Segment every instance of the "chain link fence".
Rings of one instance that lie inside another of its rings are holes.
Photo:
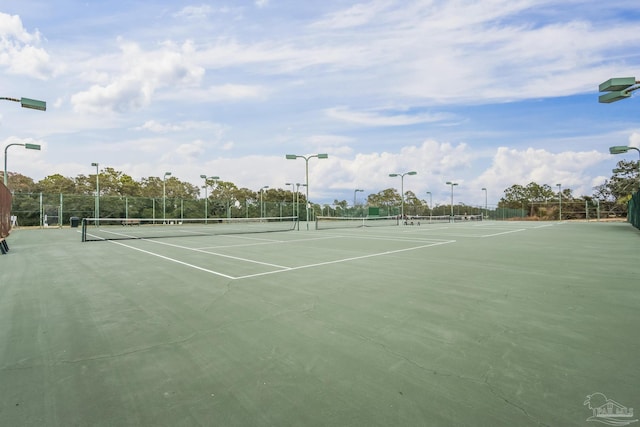
[[[12,206],[11,215],[16,216],[16,226],[58,227],[71,224],[71,218],[145,218],[161,220],[165,219],[231,218],[286,217],[294,216],[298,213],[300,218],[306,218],[305,206],[301,203],[297,210],[291,200],[280,202],[261,202],[257,200],[236,201],[232,200],[215,200],[193,199],[103,196],[98,199],[94,196],[86,195],[76,195],[33,193],[14,193],[12,203],[10,198],[7,206]]]
[[[8,236],[11,229],[11,215],[12,197],[11,193],[8,189],[4,184],[0,183],[0,241]]]
[[[633,195],[628,204],[628,221],[636,228],[640,229],[640,190]]]

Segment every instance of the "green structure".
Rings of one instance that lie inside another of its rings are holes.
[[[630,97],[632,92],[640,88],[640,82],[634,77],[624,77],[622,78],[612,78],[604,82],[599,85],[599,92],[608,92],[599,96],[599,103],[612,103]]]

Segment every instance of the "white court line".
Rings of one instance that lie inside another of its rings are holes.
[[[168,257],[152,252],[148,251],[128,245],[112,240],[108,242],[119,245],[135,250],[154,256],[173,262],[189,267],[212,274],[230,279],[236,279],[235,277],[227,275],[222,273],[207,269],[191,264]]]
[[[239,257],[218,253],[179,245],[172,244],[154,240],[149,240],[141,239],[156,244],[164,245],[191,251],[203,253],[218,256],[223,258],[227,258],[261,265],[264,265],[277,268],[286,269],[290,268],[290,267],[269,263]]]
[[[522,231],[526,231],[526,229],[518,229],[514,230],[508,231],[503,232],[485,235],[477,236],[483,238],[488,237],[492,237],[496,236],[501,235],[512,233],[520,232]]]
[[[107,242],[122,246],[151,255],[156,257],[201,271],[233,280],[236,280],[286,272],[287,271],[303,269],[320,266],[340,263],[380,256],[415,250],[423,248],[447,244],[456,242],[455,240],[439,242],[415,247],[383,252],[360,256],[306,265],[295,267],[283,267],[279,270],[272,271],[248,275],[234,277],[229,275],[195,265],[149,251],[122,243],[117,241],[110,240]],[[272,264],[256,262],[265,265],[276,266]],[[241,260],[243,258],[229,257]],[[251,262],[256,261],[247,260]]]
[[[451,228],[449,226],[443,227],[433,227],[425,226],[423,229],[421,225],[419,229],[419,232],[427,232],[444,230]],[[411,231],[407,230],[401,232],[406,233],[414,232],[417,228],[415,229],[411,229]]]
[[[417,243],[440,242],[448,242],[450,239],[439,239],[431,238],[427,239],[421,238],[413,238],[415,239],[407,238],[394,238],[378,236],[360,237],[362,236],[338,236],[345,238],[353,240],[359,239],[362,240],[387,241],[410,243]]]
[[[287,271],[297,270],[321,266],[334,264],[369,258],[409,251],[435,246],[457,242],[455,240],[451,240],[414,247],[372,254],[329,261],[289,268],[286,270],[265,272],[236,277],[235,279],[243,279],[279,273]]]
[[[286,244],[302,242],[318,240],[323,240],[339,238],[345,236],[330,236],[328,237],[315,238],[307,239],[299,239],[282,241],[280,240],[272,240],[264,242],[254,243],[233,244],[229,245],[221,245],[209,246],[198,248],[204,250],[208,248],[212,249],[223,248],[229,248],[242,247],[255,246],[275,244]]]

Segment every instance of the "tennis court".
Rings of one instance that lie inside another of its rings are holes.
[[[236,426],[258,425],[381,426],[452,425],[523,426],[588,425],[593,411],[583,404],[588,395],[599,392],[629,408],[640,407],[640,372],[638,368],[640,307],[638,256],[640,233],[627,223],[471,222],[309,230],[256,233],[197,235],[82,242],[78,228],[14,230],[9,239],[10,252],[0,257],[0,425],[97,425]]]

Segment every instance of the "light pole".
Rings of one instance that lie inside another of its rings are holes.
[[[640,157],[640,149],[635,147],[627,146],[613,146],[609,148],[610,154],[623,154],[628,152],[629,150],[633,150],[638,151]],[[640,180],[640,159],[639,157],[638,164],[638,177]]]
[[[171,176],[171,172],[165,172],[163,178],[163,222],[167,223],[166,222],[166,178],[167,176]]]
[[[5,146],[4,153],[4,185],[8,187],[8,183],[7,160],[7,149],[11,146],[24,146],[26,150],[27,149],[36,150],[40,150],[41,146],[37,144],[33,144],[27,143],[23,144],[19,143],[12,143]]]
[[[207,222],[208,214],[208,193],[207,188],[208,190],[208,185],[207,181],[210,180],[214,180],[214,182],[220,179],[218,176],[211,176],[209,177],[203,174],[199,176],[201,177],[200,178],[204,179],[205,199],[205,223]]]
[[[562,197],[561,184],[559,183],[555,185],[558,187],[559,197],[559,219],[561,222],[562,218]]]
[[[484,187],[480,190],[484,191],[485,195],[485,217],[482,219],[486,219],[487,215],[488,217],[487,199],[487,188]]]
[[[611,103],[630,97],[632,92],[640,88],[640,82],[634,77],[624,77],[622,78],[612,78],[604,82],[599,85],[599,91],[608,93],[599,96],[599,103]]]
[[[309,231],[309,190],[308,167],[308,163],[309,159],[315,157],[319,159],[327,159],[329,154],[323,153],[321,154],[317,154],[306,156],[291,154],[286,154],[286,159],[293,160],[298,159],[296,158],[301,158],[305,159],[305,174],[306,178],[305,182],[306,190],[306,226]]]
[[[445,183],[451,186],[451,211],[450,216],[451,222],[454,222],[453,203],[453,192],[454,186],[456,186],[459,184],[449,181]]]
[[[0,97],[0,100],[5,100],[15,102],[19,102],[23,108],[36,109],[34,110],[46,111],[46,102],[38,100],[26,98],[20,98],[20,99],[8,97]],[[6,187],[8,183],[7,164],[7,147],[14,145],[18,145],[25,146],[26,149],[32,149],[39,150],[41,149],[40,145],[36,144],[22,144],[14,143],[6,146],[4,152],[4,177],[3,182]]]
[[[290,182],[284,184],[287,185],[291,185],[292,189],[291,191],[292,193],[292,217],[295,217],[295,192],[294,183],[288,183]]]
[[[264,213],[263,196],[264,190],[269,188],[269,186],[265,186],[260,189],[260,216],[261,218],[264,217]]]
[[[364,192],[364,190],[362,189],[355,189],[354,192],[354,217],[355,215],[355,209],[357,202],[357,192]]]
[[[100,194],[99,185],[99,163],[95,162],[90,165],[96,168],[96,188],[95,209],[95,216],[96,220],[95,222],[96,226],[99,225],[100,211],[100,207],[99,198]]]
[[[299,187],[302,186],[307,186],[306,184],[296,183],[296,210],[298,213],[298,217],[299,215]],[[298,232],[299,230],[299,221],[297,217],[296,220],[296,221],[298,225]],[[308,221],[307,224],[308,226]]]
[[[432,193],[429,191],[425,193],[428,194],[430,199],[429,204],[429,213],[430,211],[429,219],[430,224],[432,221],[432,210],[433,212],[432,203]]]
[[[403,184],[404,176],[407,175],[415,175],[418,173],[415,171],[409,171],[411,172],[399,173],[395,173],[389,174],[389,177],[396,177],[400,176],[401,178],[401,219],[404,220],[404,193]]]

